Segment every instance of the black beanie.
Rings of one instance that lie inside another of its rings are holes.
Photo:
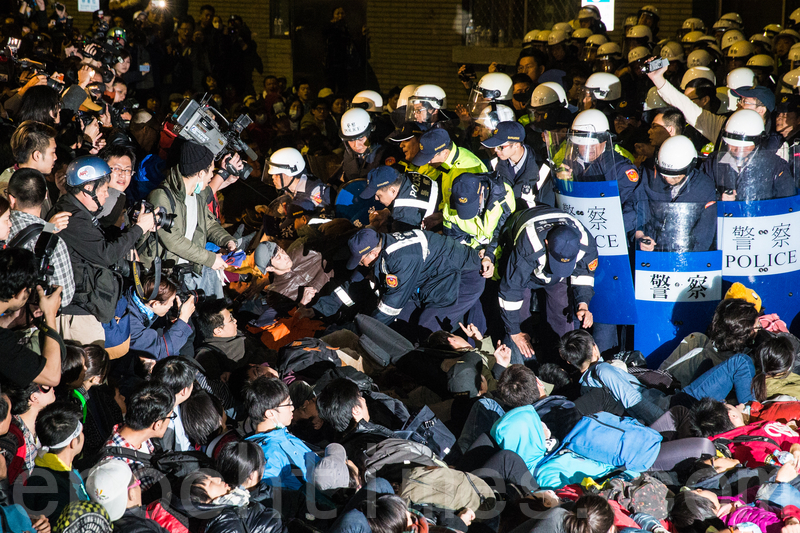
[[[200,171],[205,170],[210,166],[214,158],[210,150],[204,146],[191,142],[185,142],[181,148],[179,164],[179,170],[182,175],[188,177]]]

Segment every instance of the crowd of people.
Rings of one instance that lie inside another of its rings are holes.
[[[635,350],[630,334],[592,304],[603,251],[585,217],[558,199],[588,183],[606,182],[627,250],[685,253],[716,250],[716,202],[752,202],[796,196],[800,119],[800,11],[746,39],[741,16],[728,12],[711,26],[690,17],[676,36],[659,36],[659,10],[647,5],[627,19],[622,43],[610,42],[598,10],[586,5],[573,20],[526,34],[513,76],[494,62],[481,78],[469,64],[456,71],[466,90],[451,111],[443,88],[427,83],[380,91],[352,86],[347,65],[365,65],[366,46],[356,62],[342,43],[366,39],[349,35],[342,8],[334,9],[323,75],[332,88],[267,74],[257,91],[250,76],[262,66],[246,23],[234,14],[224,26],[210,5],[201,6],[198,24],[190,15],[172,18],[154,2],[140,12],[126,0],[95,14],[91,29],[76,29],[62,3],[22,2],[2,25],[0,228],[0,530],[44,533],[131,532],[399,533],[403,532],[690,533],[797,533],[800,529],[800,342],[751,286],[731,284],[711,316],[693,316],[694,334],[671,341],[675,348],[662,363]]]

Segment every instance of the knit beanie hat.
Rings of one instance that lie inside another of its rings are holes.
[[[185,142],[181,148],[179,164],[179,170],[182,175],[187,177],[206,169],[210,166],[214,158],[210,150],[204,146],[191,142]]]

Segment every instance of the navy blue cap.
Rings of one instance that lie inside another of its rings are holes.
[[[358,195],[363,199],[368,199],[374,197],[378,189],[393,183],[399,178],[400,174],[397,170],[390,166],[382,165],[369,171],[367,178],[367,187]]]
[[[446,149],[450,149],[453,144],[447,131],[441,128],[433,128],[424,134],[420,140],[420,150],[411,163],[419,167],[427,164],[433,159],[435,155]]]
[[[477,216],[479,212],[480,208],[479,196],[481,184],[480,178],[474,174],[470,173],[465,173],[460,175],[453,181],[450,198],[451,208],[454,208],[459,218],[463,220],[468,220]]]
[[[350,270],[354,270],[359,264],[363,256],[371,251],[380,244],[380,237],[374,229],[370,228],[366,228],[361,230],[351,237],[348,242],[348,246],[350,250],[351,256],[346,266]]]
[[[499,123],[492,133],[493,135],[480,144],[488,148],[494,148],[502,145],[508,142],[512,142],[523,143],[525,139],[525,129],[521,124],[515,121],[505,121]]]
[[[410,139],[415,136],[421,137],[424,134],[418,123],[414,122],[405,122],[400,129],[397,129],[386,137],[386,141],[401,142]]]
[[[763,106],[767,108],[770,113],[775,110],[775,96],[773,92],[764,86],[756,86],[751,88],[747,87],[743,87],[734,89],[733,92],[738,98],[755,98],[759,100]]]
[[[575,267],[577,256],[580,250],[580,233],[575,228],[565,225],[558,225],[549,230],[546,238],[547,242],[549,269],[554,276],[560,278],[568,278],[573,272]]]
[[[786,113],[791,112],[800,113],[800,96],[792,94],[781,94],[780,99],[776,106],[776,111],[779,113]]]

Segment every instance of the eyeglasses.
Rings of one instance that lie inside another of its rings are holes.
[[[128,490],[138,487],[141,485],[141,481],[138,479],[136,479],[132,484],[128,486]]]
[[[284,407],[294,407],[293,403],[290,401],[289,403],[280,405],[275,408],[276,410],[281,408]]]
[[[43,394],[47,394],[52,391],[52,387],[48,386],[41,385],[37,385],[39,392]]]
[[[178,415],[177,413],[173,411],[171,414],[163,418],[162,420],[173,420],[177,419]]]
[[[132,174],[133,173],[131,168],[126,168],[112,167],[111,169],[112,173],[122,174],[127,176]]]

